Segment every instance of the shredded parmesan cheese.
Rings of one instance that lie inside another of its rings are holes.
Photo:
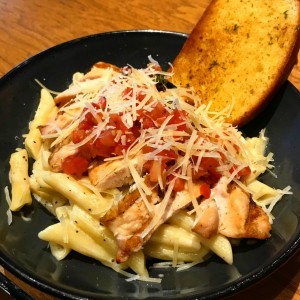
[[[5,198],[8,205],[8,208],[6,212],[8,220],[8,225],[11,225],[12,221],[12,213],[10,209],[11,201],[11,199],[7,185],[4,189],[5,194]]]

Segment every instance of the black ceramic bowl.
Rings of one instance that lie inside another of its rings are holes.
[[[292,185],[293,194],[285,197],[274,209],[275,220],[271,238],[251,245],[244,241],[234,249],[234,264],[230,266],[214,256],[206,262],[185,271],[177,272],[173,269],[150,270],[152,277],[162,272],[164,276],[161,284],[148,284],[137,281],[128,282],[119,274],[95,261],[72,252],[65,260],[57,262],[51,254],[46,243],[37,238],[38,232],[55,221],[53,217],[37,204],[33,205],[30,221],[24,221],[18,213],[14,214],[12,224],[8,227],[6,214],[7,206],[4,194],[4,187],[8,185],[9,157],[16,147],[22,146],[22,134],[27,132],[28,123],[32,118],[38,103],[40,87],[36,84],[35,78],[52,90],[63,91],[71,81],[73,73],[77,71],[86,72],[96,61],[104,61],[121,66],[129,63],[136,67],[145,67],[148,61],[148,55],[159,61],[165,70],[169,67],[167,63],[172,62],[185,40],[187,35],[177,33],[160,31],[121,31],[90,36],[71,41],[49,49],[25,61],[0,79],[0,178],[1,182],[0,213],[0,263],[14,274],[37,288],[59,297],[74,299],[90,298],[95,299],[156,299],[160,298],[171,299],[214,299],[228,295],[254,283],[271,272],[285,261],[300,247],[300,160],[299,149],[300,111],[300,97],[298,91],[287,81],[272,102],[264,112],[243,130],[248,134],[255,135],[266,126],[266,134],[270,139],[269,148],[274,154],[277,178],[267,175],[263,177],[263,181],[274,187],[281,188]]]

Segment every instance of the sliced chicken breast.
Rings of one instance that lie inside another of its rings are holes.
[[[129,168],[124,159],[118,159],[114,160],[105,162],[101,162],[89,170],[89,177],[93,185],[97,186],[98,189],[103,190],[120,187],[124,185],[131,184],[133,181]],[[134,168],[140,173],[141,173],[143,165],[143,158],[142,154],[138,154],[130,160]]]
[[[186,190],[178,193],[169,199],[167,205],[164,201],[160,199],[156,191],[154,189],[152,195],[148,199],[150,206],[150,211],[149,207],[140,196],[138,190],[136,190],[125,197],[117,204],[110,209],[100,220],[101,223],[109,228],[113,233],[117,240],[118,247],[117,258],[117,262],[120,263],[127,260],[131,253],[135,252],[141,249],[143,245],[148,241],[155,230],[169,218],[179,210],[185,207],[191,203],[191,194]]]
[[[218,232],[226,237],[237,238],[250,238],[265,239],[270,236],[271,226],[267,215],[260,206],[259,206],[252,200],[248,194],[235,184],[231,186],[231,190],[229,192],[226,181],[226,178],[222,178],[212,191],[212,196],[215,200],[219,216],[219,223]]]

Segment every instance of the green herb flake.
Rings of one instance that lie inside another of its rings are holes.
[[[239,28],[239,25],[238,24],[234,24],[233,29],[234,32],[237,32]]]
[[[218,61],[217,60],[213,60],[215,61],[211,61],[213,62],[210,64],[208,69],[211,70],[215,67],[220,65]]]
[[[273,45],[274,44],[273,37],[271,36],[269,36],[269,40],[268,45]]]

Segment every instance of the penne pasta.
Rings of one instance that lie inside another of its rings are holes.
[[[38,234],[39,238],[46,241],[60,245],[62,247],[69,248],[75,251],[84,255],[95,259],[99,261],[105,265],[110,267],[114,264],[115,258],[113,254],[109,252],[103,247],[82,230],[72,223],[66,219],[63,224],[62,222],[50,226],[45,229]],[[121,269],[125,266],[119,265]]]
[[[116,241],[111,232],[105,227],[99,224],[97,220],[88,213],[75,204],[68,210],[68,215],[69,219],[73,222],[82,230],[96,241],[100,245],[104,248],[115,257],[117,250],[117,246]],[[132,254],[126,263],[133,271],[141,276],[145,277],[149,276],[148,272],[146,268],[145,257],[142,251],[140,251]]]
[[[195,251],[199,251],[201,247],[201,241],[200,237],[196,234],[190,231],[186,230],[181,227],[167,224],[163,224],[154,232],[149,241],[151,243],[162,244],[168,247],[173,247],[176,242],[178,244],[178,248],[182,250],[191,252]]]
[[[11,200],[10,209],[13,211],[17,211],[21,209],[24,205],[32,203],[32,199],[30,191],[29,179],[28,174],[28,157],[26,149],[20,149],[11,155],[10,160],[10,170],[11,192],[12,195]]]
[[[71,251],[72,250],[68,247],[64,245],[60,245],[56,243],[52,242],[49,242],[49,244],[51,251],[52,255],[58,260],[62,260],[66,258],[67,256]]]
[[[178,249],[174,249],[174,247],[165,245],[160,243],[154,243],[150,242],[145,245],[144,253],[145,252],[148,256],[162,260],[172,261],[176,261],[173,265],[177,265],[177,263],[190,262],[196,262],[204,261],[205,257],[209,252],[209,249],[205,247],[201,247],[201,249],[197,251],[192,252],[188,252],[183,250]]]
[[[247,185],[252,194],[253,200],[265,205],[270,204],[274,198],[275,197],[276,197],[281,193],[275,189],[274,189],[267,185],[257,180],[255,180]]]
[[[47,172],[42,175],[42,178],[45,182],[47,184],[57,191],[62,195],[68,199],[71,203],[76,204],[92,215],[98,218],[104,214],[110,204],[106,202],[106,199],[97,197],[95,194],[85,187],[80,184],[74,179],[70,176],[60,173]]]
[[[146,279],[149,278],[149,274],[147,269],[146,266],[146,260],[145,255],[143,250],[141,250],[139,251],[134,253],[129,257],[127,261],[128,267],[129,267],[137,274],[142,277]]]
[[[46,188],[39,185],[39,184],[36,179],[30,178],[29,179],[31,192],[35,199],[40,203],[50,212],[54,215],[56,215],[56,208],[65,205],[69,203],[67,199],[52,189]]]
[[[69,214],[70,220],[76,224],[80,228],[90,236],[97,241],[102,244],[104,248],[111,252],[115,255],[117,251],[117,245],[114,237],[112,233],[104,226],[100,225],[98,220],[83,209],[79,207],[80,206],[76,205],[72,205],[72,209],[71,209]]]
[[[34,118],[30,123],[29,128],[29,132],[25,139],[25,147],[28,152],[30,156],[36,159],[38,158],[42,143],[41,133],[38,127],[45,123],[49,120],[49,116],[54,109],[57,109],[54,101],[51,95],[46,89],[42,89],[41,92],[40,102],[36,111]]]
[[[198,235],[200,240],[202,244],[208,248],[222,259],[229,264],[233,264],[233,257],[232,248],[229,240],[225,237],[219,234],[218,234],[213,237],[209,239],[206,239]],[[182,210],[172,217],[169,221],[170,224],[176,225],[181,227],[187,230],[191,230],[193,226],[194,222],[194,218],[193,216],[188,214],[186,211]]]

